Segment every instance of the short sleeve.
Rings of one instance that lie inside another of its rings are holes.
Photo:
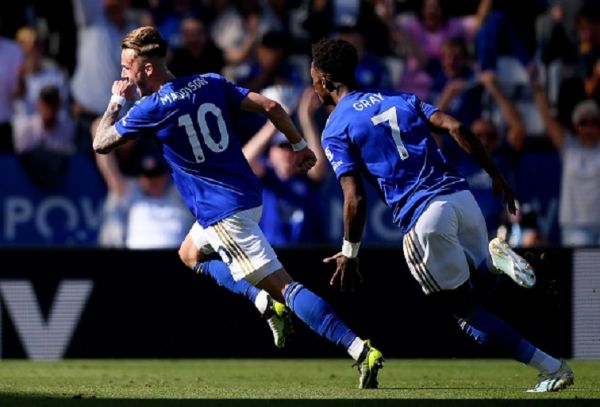
[[[206,77],[212,78],[218,80],[220,83],[221,88],[223,88],[226,99],[229,105],[235,107],[239,107],[242,101],[248,94],[250,90],[246,88],[238,86],[227,79],[224,76],[212,73],[203,75]]]
[[[340,132],[338,133],[324,133],[322,140],[322,144],[325,154],[335,173],[338,179],[343,175],[356,170],[360,168],[355,158],[352,153],[349,135],[344,132]]]
[[[415,109],[419,112],[428,120],[433,113],[434,113],[440,110],[437,107],[428,103],[424,102],[419,98],[415,95],[411,95],[408,102],[415,107]]]
[[[136,102],[124,116],[115,123],[115,127],[118,133],[123,137],[132,139],[144,133],[148,133],[155,125],[154,121],[148,110],[147,103],[145,103],[146,99],[141,99],[140,101]]]

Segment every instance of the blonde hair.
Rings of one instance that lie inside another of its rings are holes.
[[[165,57],[167,50],[167,42],[162,37],[159,31],[155,27],[149,26],[145,26],[134,29],[126,35],[121,44],[121,49],[133,49],[138,56],[147,57]]]

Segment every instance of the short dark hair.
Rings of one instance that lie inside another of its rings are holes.
[[[54,85],[47,85],[42,87],[39,93],[39,100],[49,104],[59,105],[61,100],[60,91],[58,87]]]
[[[464,38],[460,37],[450,37],[443,42],[442,49],[448,47],[458,49],[467,59],[470,58],[470,54],[469,47],[467,42]]]
[[[121,49],[131,49],[135,51],[138,56],[147,57],[165,57],[167,50],[167,43],[161,35],[157,28],[150,26],[145,26],[134,29],[126,35],[121,44]]]
[[[275,49],[280,49],[287,50],[290,44],[291,40],[287,34],[281,32],[271,31],[267,31],[262,37],[260,41],[260,45],[268,48]]]
[[[331,81],[343,83],[347,85],[352,85],[356,84],[355,71],[358,64],[358,56],[355,47],[345,40],[334,38],[323,38],[312,46],[312,59],[315,67],[322,72],[330,75]]]
[[[152,152],[141,153],[141,156],[139,157],[138,168],[138,175],[151,177],[158,176],[165,174],[169,171],[163,158],[156,153]]]

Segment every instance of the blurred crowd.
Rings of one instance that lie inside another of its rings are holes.
[[[238,84],[278,100],[293,117],[320,161],[307,175],[296,175],[291,169],[291,147],[277,130],[258,116],[239,117],[238,136],[244,145],[244,153],[264,187],[263,231],[274,246],[325,243],[319,197],[330,172],[318,141],[328,113],[315,99],[309,76],[311,44],[328,35],[346,39],[357,47],[360,60],[356,77],[361,86],[413,92],[424,100],[454,115],[473,130],[511,183],[521,160],[531,151],[557,151],[561,159],[559,207],[560,244],[567,246],[599,246],[600,240],[600,168],[600,2],[590,0],[278,0],[25,0],[0,4],[0,154],[14,154],[34,181],[46,187],[59,182],[64,158],[81,153],[97,164],[108,188],[98,243],[103,246],[138,248],[177,247],[193,221],[171,183],[167,168],[151,142],[133,142],[109,156],[96,157],[91,148],[92,131],[110,100],[112,82],[120,77],[120,42],[124,35],[138,25],[156,25],[170,44],[168,65],[177,77],[217,71]],[[534,207],[522,204],[518,216],[507,217],[500,200],[492,194],[489,176],[464,154],[445,134],[434,135],[449,161],[464,174],[484,212],[491,236],[501,235],[517,246],[533,247],[548,244]]]

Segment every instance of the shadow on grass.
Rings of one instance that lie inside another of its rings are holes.
[[[411,406],[424,407],[481,406],[492,407],[525,405],[530,406],[598,406],[598,400],[588,399],[515,399],[498,400],[488,399],[470,399],[466,400],[406,399],[312,399],[293,400],[287,399],[237,399],[233,400],[221,399],[106,399],[77,397],[65,398],[28,397],[20,395],[2,394],[0,398],[0,406],[5,407],[33,406],[40,407],[57,407],[68,406],[89,407],[102,406],[135,407],[139,406],[150,407],[180,407],[203,406],[238,407],[302,407],[306,406],[315,407],[323,406],[356,407],[399,407]]]

